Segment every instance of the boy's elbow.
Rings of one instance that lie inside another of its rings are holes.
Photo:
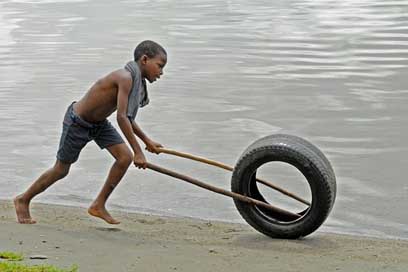
[[[129,120],[126,114],[120,114],[118,113],[116,117],[118,124],[120,124],[124,122],[128,122]]]

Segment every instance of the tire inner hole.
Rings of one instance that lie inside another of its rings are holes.
[[[297,196],[310,203],[312,202],[312,196],[309,184],[308,182],[301,172],[295,167],[285,162],[273,161],[261,165],[252,175],[249,185],[249,196],[256,199],[270,204],[274,206],[300,215],[304,215],[308,211],[309,207],[305,204],[259,182],[255,179],[261,179],[269,182]],[[275,212],[265,208],[257,206],[256,208],[266,217],[283,222],[289,222],[299,219],[288,215],[277,212]]]

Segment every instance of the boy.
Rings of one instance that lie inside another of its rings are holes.
[[[134,49],[134,61],[129,62],[124,69],[117,70],[98,80],[78,102],[73,102],[68,108],[63,121],[63,128],[55,165],[42,174],[23,194],[15,197],[14,201],[18,222],[24,224],[33,224],[37,222],[30,217],[29,204],[33,197],[42,192],[54,183],[67,175],[71,166],[78,158],[80,151],[89,141],[94,140],[101,149],[106,148],[115,159],[102,190],[88,209],[89,214],[102,219],[111,224],[120,224],[108,212],[105,207],[106,201],[127,170],[133,160],[136,167],[146,169],[146,159],[136,139],[135,134],[145,143],[148,151],[158,154],[160,145],[148,138],[134,120],[139,107],[145,106],[150,101],[147,94],[145,78],[152,83],[163,75],[163,69],[167,61],[167,54],[163,47],[152,41],[143,41]],[[119,134],[106,118],[116,110],[116,119],[118,124],[133,152],[128,147]]]

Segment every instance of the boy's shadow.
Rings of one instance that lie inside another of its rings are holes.
[[[120,232],[123,230],[117,227],[95,227],[96,230],[106,232]]]

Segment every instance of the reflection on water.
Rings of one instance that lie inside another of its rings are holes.
[[[71,101],[79,98],[98,77],[123,66],[131,57],[134,46],[143,39],[153,39],[163,44],[170,53],[164,79],[150,86],[152,103],[138,115],[140,124],[150,136],[168,147],[208,157],[233,165],[244,148],[258,138],[273,133],[290,132],[309,139],[322,148],[334,165],[338,178],[338,199],[332,214],[321,230],[379,236],[408,238],[407,219],[406,215],[408,192],[403,171],[408,163],[407,153],[408,43],[408,0],[385,1],[373,0],[357,1],[317,0],[279,1],[118,1],[63,1],[5,0],[0,3],[0,148],[3,155],[0,159],[0,198],[8,198],[25,189],[39,174],[53,163],[59,137],[63,113]],[[150,172],[131,169],[112,197],[111,205],[123,209],[242,222],[230,200]],[[91,143],[85,150],[67,178],[39,197],[38,201],[86,206],[101,186],[112,160],[107,152],[101,152]],[[183,160],[148,155],[150,160],[228,189],[230,174]]]

